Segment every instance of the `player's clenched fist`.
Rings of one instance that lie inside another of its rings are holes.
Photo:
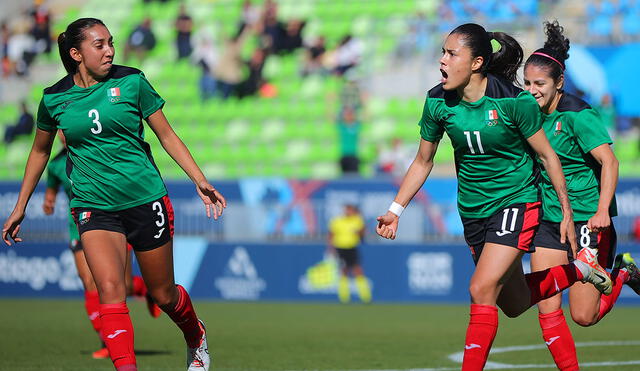
[[[395,239],[398,225],[399,217],[390,211],[389,211],[384,215],[377,217],[378,224],[376,228],[377,234],[384,238],[393,240]]]

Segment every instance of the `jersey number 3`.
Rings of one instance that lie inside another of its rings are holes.
[[[94,134],[98,134],[102,132],[102,125],[99,120],[99,113],[97,109],[91,109],[88,113],[89,118],[93,118],[93,122],[96,126],[91,128],[91,132]]]

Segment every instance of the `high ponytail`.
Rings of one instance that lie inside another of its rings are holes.
[[[67,29],[58,36],[58,46],[61,60],[66,71],[70,74],[76,73],[78,68],[78,63],[70,56],[70,50],[73,48],[79,49],[82,42],[85,38],[84,31],[89,28],[96,25],[101,25],[106,27],[101,20],[94,18],[81,18],[68,25]]]
[[[486,68],[486,72],[501,76],[511,82],[517,84],[517,72],[523,60],[524,55],[522,47],[520,45],[514,38],[507,34],[502,32],[493,32],[489,34],[496,42],[500,44],[500,48],[496,52],[492,53],[489,63]]]
[[[456,27],[449,35],[458,34],[462,35],[466,46],[470,49],[473,58],[480,56],[483,57],[483,64],[480,71],[484,75],[490,73],[501,77],[513,83],[517,84],[517,72],[522,62],[524,54],[522,48],[514,38],[503,32],[487,32],[482,26],[472,23],[468,23]],[[494,53],[492,47],[492,40],[495,40],[501,47]]]
[[[560,76],[564,74],[566,60],[569,58],[570,40],[564,36],[564,29],[556,20],[552,22],[544,22],[545,33],[547,37],[543,47],[535,51],[526,61],[525,66],[532,65],[542,67],[548,70],[551,78],[557,82]]]

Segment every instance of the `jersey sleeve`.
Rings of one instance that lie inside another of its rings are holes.
[[[165,102],[160,96],[154,89],[151,85],[146,78],[143,73],[140,73],[139,84],[138,104],[142,117],[145,119],[158,110],[164,106]]]
[[[542,128],[542,118],[539,106],[535,99],[529,92],[523,91],[511,103],[510,109],[511,117],[525,138],[529,138],[536,133]]]
[[[49,111],[44,102],[44,96],[40,102],[39,107],[37,113],[37,128],[42,130],[51,132],[57,130],[57,124],[50,114]]]
[[[444,132],[444,128],[441,124],[440,120],[438,120],[435,111],[436,103],[433,98],[427,97],[423,110],[421,118],[419,122],[420,130],[420,134],[423,139],[430,142],[435,142],[439,141],[442,137]]]
[[[47,166],[47,179],[46,184],[47,182],[47,188],[58,189],[61,183],[60,179],[56,176],[52,170],[51,166]]]
[[[576,133],[577,141],[581,149],[586,153],[603,144],[612,144],[612,141],[605,127],[601,117],[597,111],[591,108],[589,109],[585,109],[580,112],[573,123],[574,129],[574,133]]]

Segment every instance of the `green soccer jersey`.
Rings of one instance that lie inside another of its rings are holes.
[[[61,185],[69,200],[71,198],[71,183],[66,174],[67,152],[64,148],[51,160],[47,166],[47,188],[51,188],[57,191]],[[79,240],[79,234],[71,213],[69,208],[68,213],[68,224],[70,240]]]
[[[104,80],[88,88],[82,88],[74,84],[72,76],[68,75],[45,91],[38,110],[37,125],[39,129],[49,131],[61,129],[66,137],[69,161],[67,173],[72,183],[71,207],[89,207],[109,211],[116,211],[138,206],[166,195],[166,189],[152,158],[149,145],[144,140],[144,129],[142,121],[164,105],[164,101],[151,86],[141,71],[129,67],[114,65],[109,74]]]
[[[551,145],[557,153],[562,165],[566,179],[568,195],[576,221],[586,221],[597,212],[600,191],[599,182],[601,165],[591,156],[590,151],[603,144],[611,144],[612,141],[599,114],[585,102],[575,96],[565,93],[561,98],[555,111],[549,115],[543,114],[543,127]],[[562,212],[557,196],[546,171],[542,168],[543,219],[552,222],[560,222],[562,218]],[[610,216],[618,215],[614,199],[610,208]]]
[[[458,207],[460,216],[470,218],[484,218],[492,215],[511,204],[539,201],[538,188],[536,183],[537,167],[526,139],[541,130],[541,114],[535,99],[528,93],[499,78],[489,74],[485,95],[476,102],[467,102],[460,99],[455,91],[445,91],[440,84],[429,91],[420,122],[421,136],[426,141],[435,142],[440,140],[445,131],[453,144],[458,184]]]

